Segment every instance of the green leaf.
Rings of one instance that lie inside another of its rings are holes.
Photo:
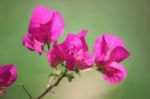
[[[77,75],[81,77],[81,74],[79,70],[77,69],[74,70],[74,71]]]
[[[66,74],[66,76],[69,82],[70,82],[75,78],[73,74],[74,73],[69,73],[71,74]]]
[[[60,75],[62,72],[62,70],[60,69],[58,69],[55,71],[56,75]]]

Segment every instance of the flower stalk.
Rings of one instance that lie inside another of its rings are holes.
[[[51,91],[54,87],[58,86],[61,80],[66,77],[67,72],[66,68],[65,70],[61,75],[55,82],[55,83],[49,86],[41,95],[36,98],[37,99],[42,99],[48,92],[52,92]]]
[[[20,84],[20,85],[28,96],[29,96],[29,99],[33,99],[31,94],[30,93],[23,84]]]

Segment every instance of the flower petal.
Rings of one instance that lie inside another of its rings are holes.
[[[74,57],[73,57],[70,55],[69,54],[67,58],[66,56],[66,65],[68,70],[73,70],[75,67],[75,61]]]
[[[109,34],[105,34],[103,35],[105,39],[109,50],[111,50],[111,51],[118,46],[120,46],[124,47],[124,41],[117,37],[117,36]]]
[[[77,66],[76,64],[76,68],[81,70],[91,68],[94,62],[95,57],[94,56],[89,54],[88,52],[85,52],[79,55],[81,56],[75,59],[77,60],[76,62]]]
[[[97,38],[94,44],[94,55],[96,58],[96,63],[99,64],[104,61],[106,55],[107,49],[107,44],[105,39],[103,35],[102,37]]]
[[[127,58],[130,54],[124,47],[119,46],[117,47],[112,51],[111,56],[111,60],[119,62]]]
[[[64,26],[65,28],[64,21],[64,20],[61,14],[62,13],[56,12],[55,12],[53,16],[52,22],[51,25],[51,32],[47,35],[50,35],[47,37],[52,37],[47,39],[51,42],[52,42],[56,41],[61,35],[64,31]]]
[[[34,39],[34,43],[33,47],[34,45],[34,50],[40,54],[41,55],[43,53],[44,45],[46,45],[42,43],[37,41],[37,40]]]
[[[69,33],[66,38],[65,41],[60,44],[60,46],[61,50],[67,54],[76,54],[81,48],[82,50],[82,42],[81,41],[76,35]]]
[[[33,51],[34,50],[33,43],[33,38],[31,34],[26,34],[23,38],[23,45],[29,49]]]
[[[47,53],[47,57],[50,65],[54,68],[61,62],[63,62],[63,54],[62,56],[63,52],[62,54],[60,50],[59,51],[59,47],[55,42],[52,48],[53,49],[50,49]]]
[[[110,59],[110,55],[113,50],[117,47],[120,46],[124,47],[124,42],[116,36],[108,34],[103,34],[103,35],[97,38],[94,44],[94,54],[96,58],[96,63],[100,63],[106,61],[108,61]]]
[[[23,39],[23,45],[29,49],[29,50],[39,52],[37,53],[42,54],[43,50],[45,44],[43,43],[38,42],[31,34],[26,34]]]
[[[34,28],[38,28],[42,25],[47,24],[50,20],[51,22],[51,20],[53,16],[53,11],[51,9],[44,7],[40,6],[36,6],[32,13],[32,15],[29,25],[29,33],[33,33],[35,31],[32,31],[36,29]]]
[[[83,49],[84,51],[88,51],[88,46],[86,42],[85,37],[88,31],[88,30],[85,29],[83,30],[76,35],[80,38],[80,39],[82,42]]]
[[[105,68],[104,66],[105,70],[103,74],[104,74],[104,79],[110,83],[112,84],[116,84],[120,82],[122,80],[127,77],[127,74],[125,68],[120,64],[116,62],[111,62],[107,64],[105,64]]]

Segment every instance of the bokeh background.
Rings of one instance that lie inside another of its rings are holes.
[[[48,64],[45,54],[41,56],[34,52],[27,50],[22,44],[22,39],[23,35],[27,33],[28,27],[28,23],[33,9],[36,5],[40,5],[49,7],[62,13],[64,17],[66,25],[64,35],[58,41],[63,41],[69,31],[70,32],[77,33],[84,28],[90,29],[87,37],[87,41],[92,54],[92,47],[95,39],[100,35],[104,33],[111,33],[117,35],[125,41],[128,49],[131,53],[131,57],[126,60],[122,63],[127,69],[128,73],[128,78],[124,80],[118,85],[111,85],[104,81],[100,73],[93,71],[86,72],[82,73],[82,77],[76,77],[71,84],[65,78],[58,87],[53,90],[57,93],[55,94],[50,93],[42,99],[150,99],[150,0],[0,0],[0,65],[11,63],[17,65],[18,73],[18,79],[14,85],[10,87],[8,91],[4,96],[0,97],[0,99],[28,99],[28,97],[17,83],[22,82],[32,94],[35,97],[39,95],[44,90],[49,78],[46,76],[52,71]]]

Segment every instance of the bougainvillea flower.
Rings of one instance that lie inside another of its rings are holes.
[[[7,64],[7,65],[0,66],[0,96],[4,94],[7,90],[10,85],[12,85],[17,78],[17,74],[16,67],[15,66],[11,64]]]
[[[88,52],[88,47],[85,40],[85,37],[88,31],[86,30],[82,30],[81,32],[75,35],[76,34],[71,34],[71,33],[67,35],[67,37],[64,42],[63,42],[60,44],[55,44],[53,47],[47,54],[50,65],[52,65],[52,67],[56,67],[57,66],[59,62],[61,62],[65,61],[66,63],[67,68],[70,70],[77,69],[82,69],[80,70],[90,68],[93,64],[94,60],[94,56],[90,55]]]
[[[125,48],[124,42],[119,38],[116,36],[108,34],[104,34],[106,35],[103,35],[97,38],[94,45],[94,49],[95,61],[97,65],[98,66],[100,71],[103,73],[105,80],[106,80],[111,83],[118,83],[123,79],[127,77],[127,74],[125,68],[120,64],[118,63],[125,59],[129,56],[129,53]]]
[[[44,50],[44,45],[48,43],[56,41],[61,35],[63,33],[64,29],[64,21],[61,14],[59,12],[55,12],[48,8],[40,6],[36,6],[32,14],[31,19],[29,23],[29,25],[28,34],[25,35],[23,39],[23,45],[29,49],[33,51],[35,51],[39,53],[40,54],[42,54],[43,48]]]

